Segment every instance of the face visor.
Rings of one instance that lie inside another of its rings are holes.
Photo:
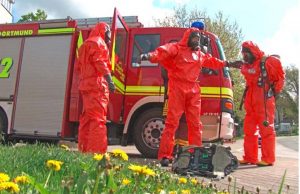
[[[105,36],[105,43],[106,43],[108,47],[110,47],[111,41],[111,32],[108,26],[106,27]]]
[[[243,60],[248,64],[252,64],[255,60],[255,56],[254,56],[249,48],[244,47],[242,48],[242,52]]]
[[[198,32],[192,32],[189,37],[188,42],[188,47],[189,47],[193,50],[195,51],[200,50],[200,33]]]

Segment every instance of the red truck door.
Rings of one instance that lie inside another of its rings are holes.
[[[115,9],[113,18],[112,27],[112,34],[111,57],[112,68],[113,80],[115,84],[116,88],[115,93],[110,95],[110,101],[108,107],[108,119],[116,123],[122,123],[123,113],[124,109],[123,108],[124,97],[126,88],[125,82],[126,82],[126,58],[128,39],[128,33],[129,29],[126,23],[120,14],[117,9]]]
[[[154,50],[161,45],[171,41],[178,41],[182,36],[183,30],[176,28],[132,28],[130,31],[130,38],[128,49],[128,61],[126,69],[126,92],[124,104],[124,118],[125,124],[123,133],[128,135],[128,140],[133,140],[138,150],[146,156],[149,157],[156,157],[160,139],[161,133],[163,129],[164,123],[162,116],[162,110],[164,99],[163,80],[161,74],[161,67],[157,64],[151,63],[148,61],[139,62],[139,58],[142,53],[147,53]]]

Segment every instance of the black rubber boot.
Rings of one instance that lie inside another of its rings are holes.
[[[168,166],[170,162],[168,158],[163,158],[160,162],[161,166],[164,167],[168,167]]]

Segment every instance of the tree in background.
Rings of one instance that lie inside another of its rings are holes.
[[[47,15],[45,11],[40,9],[37,9],[36,13],[31,12],[25,15],[22,15],[20,21],[19,19],[18,23],[21,22],[36,21],[45,20],[47,19]]]
[[[224,16],[222,12],[217,13],[214,18],[209,17],[205,11],[202,11],[195,8],[189,11],[185,5],[174,8],[174,14],[161,19],[154,19],[156,26],[175,27],[190,27],[192,21],[197,18],[204,18],[205,25],[207,30],[217,35],[222,43],[227,60],[232,61],[241,58],[240,53],[241,44],[244,37],[241,30],[236,22],[230,22],[228,18]],[[298,124],[299,87],[298,70],[293,64],[285,68],[286,76],[285,85],[281,95],[277,100],[276,107],[279,117],[277,122],[289,122]],[[245,112],[244,109],[240,110],[239,109],[240,104],[245,86],[245,81],[239,70],[235,69],[230,69],[230,74],[234,84],[233,88],[235,109],[235,122],[238,122],[242,127]]]
[[[227,60],[235,60],[240,57],[239,55],[242,41],[243,37],[242,31],[236,22],[230,22],[228,18],[224,16],[222,12],[217,13],[214,18],[209,17],[205,11],[201,11],[196,8],[188,11],[185,5],[174,8],[174,14],[166,17],[162,19],[155,19],[156,26],[183,27],[190,27],[192,21],[198,18],[203,18],[206,26],[206,30],[210,31],[218,36],[222,44]],[[235,111],[236,121],[239,121],[239,124],[242,124],[242,120],[244,117],[244,110],[239,110],[239,106],[243,93],[245,87],[245,83],[240,71],[241,70],[231,69],[230,72],[234,85],[233,89],[234,97]]]
[[[203,18],[205,22],[206,28],[209,31],[217,35],[222,43],[224,50],[226,56],[228,60],[234,60],[238,57],[243,37],[242,31],[236,22],[231,23],[228,18],[224,16],[222,12],[217,13],[214,18],[209,17],[205,11],[201,11],[196,8],[190,11],[187,10],[186,5],[185,5],[174,8],[174,14],[166,17],[162,19],[155,19],[156,26],[175,27],[189,27],[192,21],[198,18],[200,19]]]
[[[291,65],[286,67],[285,68],[285,74],[286,72],[285,81],[285,85],[281,94],[276,103],[276,107],[278,114],[278,122],[286,122],[291,123],[298,124],[299,120],[298,119],[299,109],[298,111],[299,101],[299,72],[295,65]]]

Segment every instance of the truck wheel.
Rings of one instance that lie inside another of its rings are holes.
[[[1,109],[0,111],[0,142],[7,142],[7,132],[8,124],[7,119],[5,114]]]
[[[162,116],[162,108],[152,108],[143,112],[142,112],[135,122],[134,127],[133,135],[134,141],[136,147],[145,157],[150,158],[157,158],[157,155],[160,141],[162,132],[164,128],[164,120]]]

